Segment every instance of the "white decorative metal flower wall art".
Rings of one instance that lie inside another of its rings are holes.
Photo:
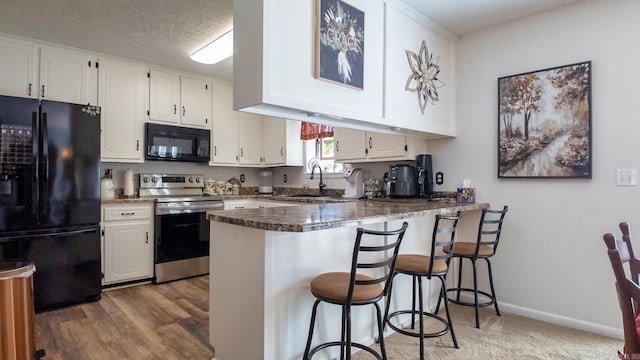
[[[410,50],[405,50],[410,68],[412,73],[408,77],[405,87],[405,91],[417,92],[419,105],[423,115],[427,104],[428,103],[435,104],[435,101],[439,101],[438,89],[446,85],[437,78],[440,72],[439,60],[439,56],[435,57],[429,53],[426,43],[423,39],[418,55]]]

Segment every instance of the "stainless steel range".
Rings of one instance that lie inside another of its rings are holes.
[[[155,198],[155,282],[160,283],[209,273],[209,222],[206,218],[206,212],[212,210],[219,210],[223,208],[223,203],[221,199],[203,194],[204,180],[203,175],[193,174],[140,174],[140,198]]]

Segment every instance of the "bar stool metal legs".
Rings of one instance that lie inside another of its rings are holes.
[[[391,279],[393,275],[400,244],[408,225],[405,221],[400,229],[389,231],[377,231],[358,228],[352,259],[350,272],[332,272],[320,274],[311,280],[311,293],[316,299],[313,305],[310,326],[303,359],[308,360],[321,350],[333,347],[340,347],[340,359],[351,359],[351,348],[356,347],[369,353],[379,360],[387,360],[383,334],[384,326],[384,320],[379,302],[387,296],[391,288]],[[373,305],[375,309],[380,353],[365,345],[352,341],[352,331],[351,312],[352,306]],[[341,306],[341,321],[340,340],[323,343],[311,348],[318,306],[322,302]]]
[[[455,216],[449,216],[437,215],[431,240],[431,251],[430,255],[414,254],[402,254],[398,255],[395,272],[392,280],[397,281],[395,276],[402,274],[411,276],[412,284],[412,306],[410,310],[399,310],[389,313],[391,306],[391,295],[387,297],[384,323],[400,334],[419,338],[420,346],[420,359],[424,360],[424,339],[442,336],[450,331],[455,349],[459,348],[450,315],[447,296],[446,277],[452,253],[443,251],[443,247],[452,245],[455,238],[455,233],[461,214],[459,211]],[[425,311],[424,306],[424,300],[423,277],[431,280],[437,278],[440,283],[440,289],[437,306],[433,312]],[[425,318],[435,320],[443,325],[443,329],[432,332],[425,332]],[[403,328],[392,320],[399,319],[401,315],[411,315],[411,322],[410,327],[413,331]],[[444,299],[446,317],[438,315],[440,303]],[[416,317],[418,324],[418,332],[415,331]]]
[[[475,324],[476,328],[480,328],[479,314],[479,307],[485,307],[493,305],[498,316],[501,315],[498,305],[495,291],[490,258],[496,253],[500,238],[503,222],[506,214],[509,206],[505,206],[500,210],[483,209],[479,224],[476,242],[455,241],[452,252],[448,247],[443,250],[452,253],[454,258],[459,258],[458,271],[457,287],[448,289],[450,295],[449,301],[456,304],[467,306],[473,306],[475,309]],[[478,290],[477,267],[477,260],[484,259],[487,265],[490,289],[490,293],[484,291]],[[468,259],[472,265],[473,288],[462,287],[463,259]],[[473,302],[461,299],[461,293],[468,293],[473,294]],[[482,295],[484,299],[480,300],[478,295]]]

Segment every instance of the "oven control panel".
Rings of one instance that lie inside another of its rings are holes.
[[[155,189],[178,188],[203,188],[204,186],[203,175],[199,174],[153,174],[143,173],[139,175],[140,183],[140,189]]]

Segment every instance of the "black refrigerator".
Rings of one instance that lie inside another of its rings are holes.
[[[33,276],[34,288],[34,306],[36,311],[101,299],[100,198],[100,107],[34,99],[0,96],[0,259],[27,259],[34,263],[36,270]]]

